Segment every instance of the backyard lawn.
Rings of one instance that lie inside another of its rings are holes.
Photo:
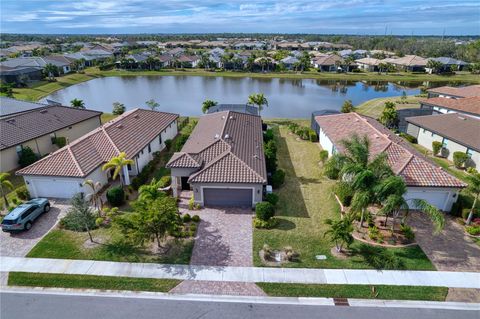
[[[368,261],[369,253],[365,251],[365,245],[356,241],[352,246],[352,250],[356,252],[353,256],[347,259],[338,259],[332,256],[330,252],[333,245],[324,234],[328,228],[324,222],[326,218],[338,219],[340,216],[339,207],[332,194],[332,189],[334,182],[322,176],[319,157],[319,144],[301,140],[289,132],[286,126],[274,127],[278,151],[279,168],[283,169],[286,173],[285,184],[277,191],[280,198],[276,214],[279,224],[272,230],[254,229],[254,265],[262,266],[259,253],[265,243],[273,249],[280,249],[286,246],[290,246],[300,254],[300,261],[284,264],[285,267],[330,268],[373,268]],[[434,270],[435,268],[423,252],[418,246],[407,248],[388,248],[392,252],[403,261],[405,269],[420,270]],[[316,260],[315,255],[327,255],[327,260]],[[308,125],[308,121],[300,121],[304,125]],[[387,248],[377,248],[382,251]]]
[[[356,112],[362,115],[372,117],[376,119],[380,117],[385,105],[385,102],[390,101],[396,103],[396,109],[416,108],[420,108],[419,100],[424,98],[423,97],[411,96],[407,96],[407,98],[403,104],[400,96],[394,96],[396,97],[378,98],[372,99],[365,102],[357,106],[356,107]]]

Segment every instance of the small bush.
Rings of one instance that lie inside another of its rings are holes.
[[[170,139],[168,139],[164,141],[166,149],[169,150],[171,149],[172,145],[172,140]]]
[[[100,217],[99,217],[95,219],[95,224],[98,228],[99,227],[104,223],[104,218]]]
[[[109,188],[106,194],[107,199],[111,206],[115,206],[116,207],[121,206],[124,202],[125,198],[125,194],[123,188],[120,186]]]
[[[372,226],[368,228],[368,234],[369,238],[375,241],[383,241],[383,236],[382,234],[376,226]]]
[[[193,195],[192,195],[188,202],[188,206],[189,210],[194,210],[195,206],[194,198]]]
[[[179,151],[181,150],[184,144],[185,144],[189,137],[189,134],[180,134],[180,136],[175,140],[174,145],[174,151],[178,152]]]
[[[15,190],[17,197],[23,200],[28,200],[30,199],[30,195],[28,190],[26,186],[27,185],[24,185],[20,187]]]
[[[162,177],[161,177],[158,183],[158,187],[160,188],[164,188],[170,186],[171,184],[171,176],[164,176]]]
[[[11,200],[14,205],[18,205],[21,204],[21,200],[15,197],[11,199]]]
[[[311,129],[308,132],[309,136],[309,140],[312,142],[316,142],[318,141],[318,137],[315,131]]]
[[[460,152],[459,153],[458,151],[453,153],[453,160],[455,167],[459,169],[464,168],[467,161],[468,161],[469,157],[466,153]]]
[[[33,151],[30,147],[26,146],[24,147],[23,147],[19,154],[19,159],[18,163],[19,163],[21,167],[25,167],[30,165],[37,161],[38,159],[38,157]]]
[[[262,220],[258,218],[254,218],[253,223],[254,227],[258,229],[269,229],[274,228],[278,221],[274,218],[271,218],[267,221]]]
[[[189,230],[193,232],[195,232],[197,230],[197,226],[194,224],[193,224],[189,226]]]
[[[192,215],[192,221],[196,223],[198,223],[200,221],[200,217],[198,215],[194,215],[193,217]]]
[[[66,144],[66,138],[64,137],[55,137],[54,140],[54,144],[55,144],[60,148],[64,147]]]
[[[353,198],[353,192],[350,186],[345,182],[339,182],[335,187],[335,193],[338,197],[342,204],[342,205],[347,207],[350,206],[352,198]]]
[[[269,202],[270,203],[274,206],[276,206],[279,200],[279,196],[277,194],[273,193],[270,193],[265,195],[265,201]]]
[[[417,138],[413,136],[402,132],[402,133],[399,134],[399,136],[404,138],[411,143],[415,144],[419,143],[418,142]]]
[[[323,172],[328,178],[333,179],[338,179],[342,164],[338,157],[336,156],[331,156],[325,163],[323,167]]]
[[[326,150],[321,150],[320,153],[320,160],[324,165],[328,158],[328,151]]]
[[[474,236],[480,235],[480,227],[479,225],[476,225],[472,226],[467,226],[466,229],[467,233]]]
[[[267,221],[274,216],[275,212],[275,208],[274,207],[271,203],[267,202],[259,202],[261,203],[257,203],[255,208],[256,216],[259,220],[260,219],[264,221]]]
[[[187,223],[191,221],[191,215],[189,215],[188,213],[182,216],[183,222]]]
[[[275,189],[279,188],[280,186],[284,184],[285,178],[285,172],[282,170],[276,170],[272,175],[271,182],[272,180],[272,187]]]
[[[442,148],[442,143],[437,141],[433,141],[432,144],[432,150],[434,155],[437,156],[439,155]]]
[[[274,134],[272,129],[267,129],[264,133],[263,139],[264,137],[264,142],[266,143],[273,140],[274,138]]]
[[[403,224],[401,224],[400,229],[403,234],[407,240],[412,241],[415,239],[415,234],[410,226]]]
[[[297,128],[298,130],[299,125],[295,123],[292,123],[288,125],[288,129],[293,133],[296,134]]]
[[[465,220],[467,219],[469,214],[471,210],[471,208],[463,208],[461,211],[461,217]],[[473,215],[474,216],[476,216],[478,213],[479,212],[475,209],[474,208]]]

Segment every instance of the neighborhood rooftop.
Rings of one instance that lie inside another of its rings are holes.
[[[83,177],[87,175],[100,165],[108,161],[121,152],[125,152],[129,158],[135,155],[178,118],[177,114],[166,113],[141,109],[135,109],[127,112],[78,139],[48,156],[23,169],[16,172],[20,175],[37,175]]]
[[[324,132],[340,152],[344,151],[341,141],[347,139],[355,134],[369,137],[371,154],[375,155],[386,152],[388,158],[388,162],[395,174],[401,176],[405,181],[408,186],[425,187],[464,187],[467,185],[462,182],[431,162],[427,160],[401,138],[394,134],[374,119],[362,116],[354,112],[334,115],[317,116],[316,120]]]
[[[0,117],[9,116],[13,114],[24,112],[39,108],[46,107],[46,105],[41,103],[27,101],[19,100],[12,98],[2,96],[0,99]]]
[[[467,146],[480,152],[480,119],[466,115],[455,113],[453,113],[439,115],[419,116],[406,118],[406,121],[420,127],[445,137],[449,139]]]
[[[429,89],[428,92],[433,93],[449,95],[457,97],[465,98],[468,97],[480,97],[480,85],[469,85],[471,86],[459,87],[454,87],[446,86],[435,88]]]
[[[427,99],[421,101],[422,104],[427,105],[442,107],[458,111],[472,114],[476,115],[480,115],[480,96],[473,96],[464,98],[456,99],[440,97],[436,97]]]
[[[189,182],[222,183],[266,183],[267,179],[263,149],[263,135],[261,117],[253,115],[230,111],[225,111],[205,115],[201,117],[197,125],[181,151],[174,154],[166,166],[172,168],[203,168],[190,176]]]
[[[76,123],[87,120],[91,118],[100,116],[101,112],[90,110],[77,109],[69,107],[56,106],[46,106],[0,118],[0,129],[1,133],[0,142],[0,150],[17,145],[21,143],[56,131],[60,129],[68,127]],[[2,105],[4,100],[2,98]]]

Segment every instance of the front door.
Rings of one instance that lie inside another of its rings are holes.
[[[190,177],[186,176],[185,177],[181,177],[181,189],[184,190],[190,190],[190,184],[188,182],[188,178]]]

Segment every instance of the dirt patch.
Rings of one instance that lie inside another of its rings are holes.
[[[92,249],[98,247],[107,243],[107,239],[103,237],[93,237],[93,243],[89,238],[83,243],[82,247],[86,249]]]
[[[352,257],[352,253],[348,250],[343,249],[341,252],[338,252],[336,248],[337,247],[332,247],[330,251],[331,255],[336,258],[339,259],[345,260],[351,257]]]

